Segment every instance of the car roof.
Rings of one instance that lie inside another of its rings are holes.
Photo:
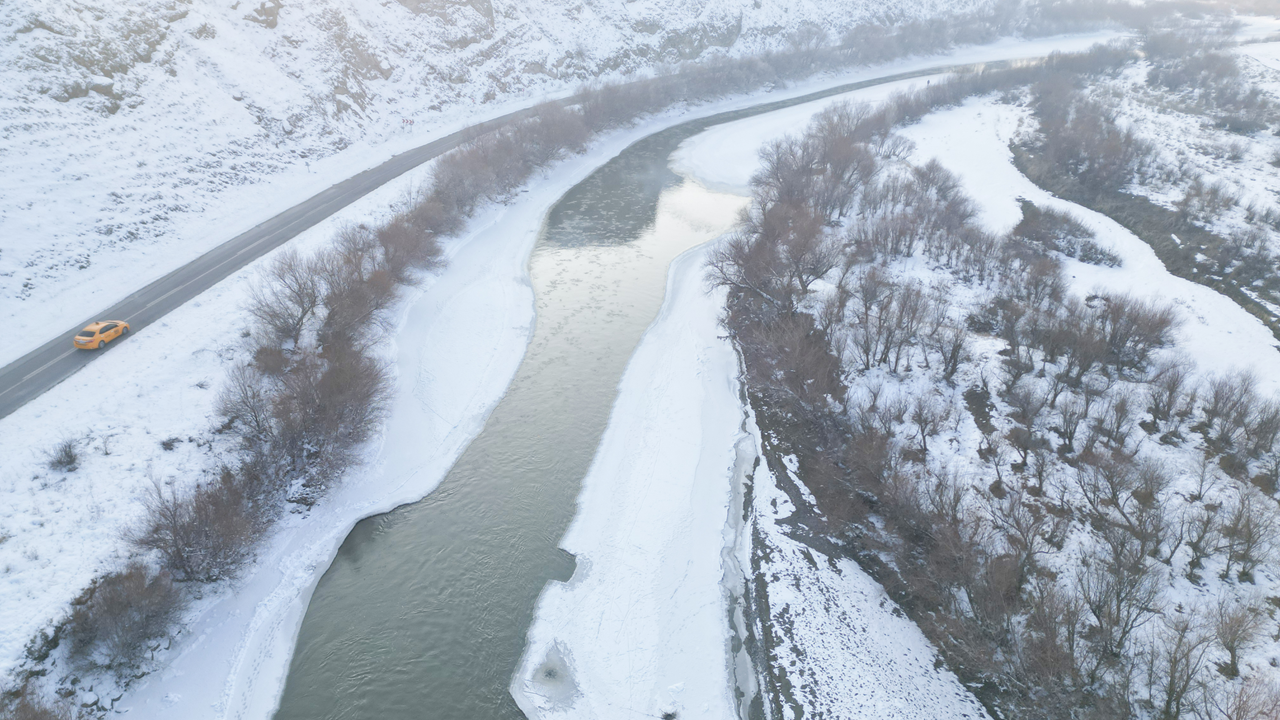
[[[98,330],[104,326],[112,323],[119,324],[127,324],[123,321],[96,321],[86,326],[83,330]]]

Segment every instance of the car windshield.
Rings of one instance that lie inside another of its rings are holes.
[[[91,337],[95,336],[95,332],[91,330],[85,330],[78,333],[78,337]]]

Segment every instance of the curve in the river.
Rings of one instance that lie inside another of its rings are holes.
[[[357,523],[318,585],[303,622],[277,719],[361,718],[370,720],[522,718],[508,691],[540,590],[549,579],[568,580],[574,561],[557,546],[574,514],[576,497],[608,419],[618,383],[634,347],[661,306],[668,264],[676,255],[723,232],[733,221],[732,207],[723,218],[669,211],[679,193],[706,192],[711,214],[714,194],[685,186],[667,165],[678,144],[711,126],[879,84],[959,69],[942,67],[884,77],[682,123],[638,141],[571,190],[552,209],[529,265],[537,301],[537,328],[517,375],[485,426],[436,491],[420,502]]]

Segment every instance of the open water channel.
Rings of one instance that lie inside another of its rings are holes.
[[[710,192],[670,171],[669,158],[680,143],[711,126],[882,83],[941,72],[938,68],[854,84],[683,123],[638,141],[572,189],[551,210],[530,261],[538,317],[535,332],[517,376],[483,428],[436,491],[421,501],[357,523],[315,590],[301,629],[276,720],[522,719],[508,691],[539,594],[548,579],[566,580],[574,573],[574,559],[557,547],[576,510],[575,501],[608,419],[618,383],[635,346],[661,307],[669,262],[685,250],[719,236],[731,227],[743,199]]]

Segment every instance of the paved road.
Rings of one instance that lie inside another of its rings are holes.
[[[121,339],[99,351],[78,351],[71,346],[71,338],[84,326],[98,319],[126,320],[135,333],[205,291],[239,269],[398,176],[470,140],[531,114],[533,109],[524,109],[474,125],[396,156],[381,165],[347,179],[238,236],[66,330],[62,334],[0,370],[0,419],[69,377],[104,352],[111,352]],[[939,66],[825,89],[803,97],[801,101],[816,100],[868,86],[939,73],[972,70],[981,65]],[[794,105],[795,99],[763,103],[760,107]],[[987,63],[987,67],[1000,67],[1008,62]]]
[[[121,343],[119,339],[100,351],[78,351],[70,345],[72,336],[90,322],[101,319],[126,320],[135,333],[205,291],[239,269],[400,175],[472,139],[530,114],[533,110],[523,109],[464,129],[396,156],[376,167],[365,171],[335,185],[249,230],[131,294],[116,304],[92,315],[21,358],[0,369],[0,419],[72,375],[104,352],[108,352]]]

